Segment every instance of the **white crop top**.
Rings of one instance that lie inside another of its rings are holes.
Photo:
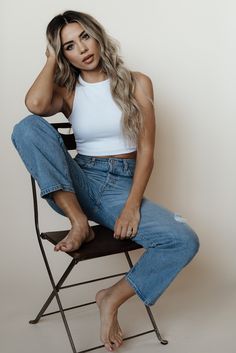
[[[78,82],[76,85],[72,112],[69,118],[69,120],[72,125],[76,143],[77,152],[84,155],[93,156],[98,156],[120,154],[136,151],[136,145],[129,142],[122,132],[121,119],[123,113],[113,98],[110,89],[110,79],[94,83],[89,83],[83,80],[79,75]]]

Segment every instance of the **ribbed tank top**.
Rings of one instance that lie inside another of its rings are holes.
[[[76,85],[72,111],[69,120],[72,125],[76,143],[77,152],[84,155],[93,156],[114,155],[132,152],[136,150],[136,145],[129,142],[127,138],[123,135],[121,122],[122,112],[120,108],[114,100],[111,93],[110,86],[110,79],[94,83],[89,83],[83,80],[80,75]]]

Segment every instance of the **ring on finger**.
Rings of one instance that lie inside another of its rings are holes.
[[[132,235],[133,231],[133,229],[129,229],[127,232],[127,237],[130,237]]]

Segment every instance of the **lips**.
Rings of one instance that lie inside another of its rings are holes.
[[[93,56],[93,54],[91,54],[87,56],[83,59],[83,62],[87,61],[87,60],[92,58]]]

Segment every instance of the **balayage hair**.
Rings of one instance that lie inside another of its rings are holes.
[[[137,142],[138,136],[143,130],[143,118],[142,113],[134,96],[135,82],[135,78],[131,71],[126,68],[123,61],[118,53],[119,51],[119,44],[117,40],[108,35],[102,25],[94,18],[90,15],[85,13],[73,11],[67,11],[62,14],[55,16],[50,22],[47,27],[46,33],[48,41],[52,46],[56,52],[58,67],[55,74],[55,83],[62,87],[66,87],[69,92],[73,92],[77,81],[80,70],[72,65],[64,56],[62,47],[60,34],[63,27],[69,23],[79,23],[89,35],[95,39],[100,44],[101,66],[102,70],[110,79],[111,93],[115,101],[122,110],[122,129],[125,136],[132,142]]]

